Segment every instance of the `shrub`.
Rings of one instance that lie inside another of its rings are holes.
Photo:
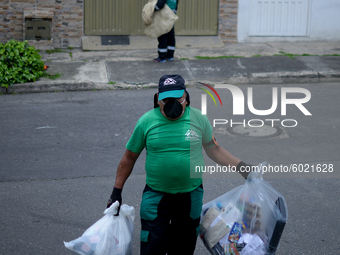
[[[21,83],[35,81],[41,76],[43,75],[44,68],[44,64],[38,51],[32,46],[28,45],[27,41],[21,42],[15,40],[11,40],[5,44],[0,43],[0,85],[7,88],[12,85],[16,83]]]

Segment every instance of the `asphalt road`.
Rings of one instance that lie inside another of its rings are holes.
[[[75,92],[10,95],[0,95],[0,142],[0,254],[42,254],[46,255],[73,254],[64,247],[63,242],[75,239],[101,217],[113,186],[115,171],[135,124],[140,116],[153,107],[153,96],[155,89]],[[247,163],[257,164],[264,161],[277,166],[301,165],[305,168],[315,169],[314,173],[264,174],[264,178],[285,197],[288,205],[289,217],[277,254],[340,254],[340,230],[339,212],[340,208],[339,131],[340,124],[339,113],[340,84],[330,83],[319,84],[252,85],[255,109],[269,109],[272,104],[272,87],[276,87],[280,96],[282,88],[300,87],[311,92],[311,100],[303,104],[313,116],[306,116],[295,105],[287,105],[287,115],[281,115],[281,99],[279,95],[277,110],[268,116],[257,116],[250,112],[245,101],[245,115],[232,116],[232,97],[227,89],[218,89],[224,106],[215,105],[208,95],[207,114],[212,123],[216,119],[228,119],[228,124],[215,126],[214,132],[219,144]],[[123,202],[136,208],[134,254],[139,254],[139,206],[145,179],[144,167],[145,157],[144,152],[138,160],[134,170],[123,191]],[[244,183],[241,177],[235,174],[205,174],[204,185],[205,190],[204,203],[209,201]],[[280,132],[276,135],[268,137],[251,137],[246,131],[239,135],[232,132],[231,122],[254,122],[261,119],[267,127],[273,123],[265,119],[275,119],[274,125]],[[206,93],[192,86],[189,90],[193,107],[201,108],[201,95]],[[208,254],[199,239],[195,255]],[[303,93],[291,94],[291,98],[304,98]],[[319,163],[328,173],[316,172]],[[247,85],[238,87],[247,95]],[[298,123],[295,127],[283,127],[282,123],[287,126]],[[206,160],[206,165],[214,165],[210,160]]]

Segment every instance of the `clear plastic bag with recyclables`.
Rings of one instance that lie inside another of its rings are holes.
[[[249,255],[275,254],[286,222],[288,218],[288,211],[286,202],[283,196],[262,178],[262,167],[267,164],[264,162],[256,167],[249,175],[244,185],[239,186],[219,197],[203,205],[200,226],[200,236],[205,246],[211,254],[226,255],[232,254]]]
[[[86,255],[132,255],[133,222],[135,217],[135,211],[134,207],[123,204],[120,209],[119,215],[115,217],[119,203],[118,201],[117,201],[104,211],[105,216],[104,216],[84,232],[82,236],[70,242],[64,242],[65,247],[79,254]]]

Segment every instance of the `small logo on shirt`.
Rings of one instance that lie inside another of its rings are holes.
[[[177,81],[171,78],[167,78],[164,82],[163,84],[164,86],[168,85],[172,85],[177,83]]]
[[[197,133],[195,133],[197,132],[191,129],[190,129],[186,132],[185,136],[186,136],[185,140],[191,140],[189,141],[198,140],[200,139]]]

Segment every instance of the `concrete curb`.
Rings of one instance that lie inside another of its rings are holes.
[[[336,82],[340,81],[340,72],[338,71],[320,71],[319,73],[318,71],[320,82]]]
[[[313,71],[303,71],[301,72],[293,72],[271,73],[257,73],[251,74],[250,78],[249,79],[249,83],[253,84],[254,83],[265,84],[276,83],[274,84],[291,83],[314,83],[319,82],[319,76],[317,72]]]
[[[103,83],[98,83],[91,81],[80,81],[67,80],[63,81],[58,81],[48,82],[48,83],[40,81],[29,83],[15,84],[6,91],[6,88],[2,87],[0,92],[3,94],[14,94],[33,93],[79,91],[108,90],[131,90],[140,89],[157,88],[158,84],[151,83],[139,85],[122,83],[111,84]],[[279,72],[257,73],[241,76],[228,77],[223,83],[240,85],[253,84],[278,84],[301,83],[337,82],[340,82],[340,71],[324,71],[320,72],[310,71],[304,71],[300,72]],[[197,86],[196,81],[187,81],[187,86]],[[217,82],[203,81],[210,84],[214,84]]]
[[[77,82],[73,81],[69,81],[55,81],[51,83],[38,83],[40,82],[30,83],[14,84],[13,86],[8,88],[8,91],[3,87],[1,92],[4,94],[9,94],[40,93],[58,92],[75,91],[83,91],[106,90],[122,90],[156,88],[159,86],[156,84],[148,84],[138,85],[118,83],[116,84],[98,83],[91,81],[83,81]]]
[[[234,76],[227,79],[224,83],[233,84],[241,84],[239,85],[248,84],[278,84],[301,83],[308,83],[331,82],[336,82],[340,81],[340,71],[326,71],[322,72],[308,71],[303,71],[301,72],[279,72],[257,73],[253,73],[248,75],[240,76]]]

